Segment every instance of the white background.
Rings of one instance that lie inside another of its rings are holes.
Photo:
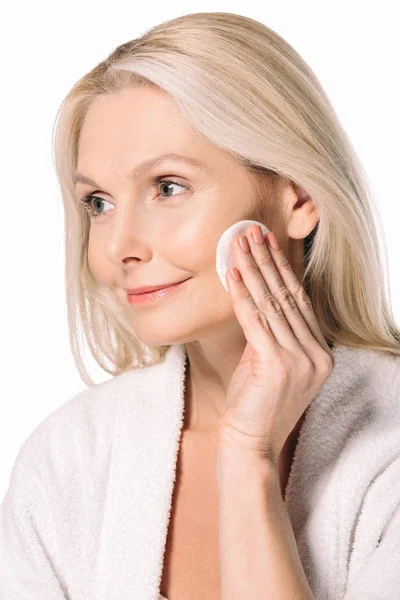
[[[0,18],[2,88],[0,99],[2,162],[1,193],[1,337],[0,502],[6,492],[12,467],[20,447],[36,426],[58,407],[84,388],[73,361],[69,345],[64,292],[64,236],[62,207],[51,155],[51,134],[57,109],[64,97],[76,81],[103,59],[117,46],[142,34],[146,29],[169,18],[193,12],[233,12],[257,19],[283,36],[303,57],[316,73],[329,96],[367,171],[384,225],[389,259],[389,281],[395,319],[400,323],[399,210],[400,195],[399,188],[400,87],[399,79],[400,37],[398,33],[397,2],[329,1],[232,1],[139,2],[107,1],[28,2],[3,5]],[[93,363],[92,375],[98,383],[111,377]]]

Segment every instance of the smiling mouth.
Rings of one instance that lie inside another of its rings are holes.
[[[141,304],[163,298],[163,297],[174,293],[182,285],[191,278],[176,283],[163,288],[159,288],[153,291],[142,293],[131,294],[127,294],[128,303],[133,304]]]
[[[160,285],[152,286],[145,286],[136,288],[128,289],[124,288],[128,295],[139,295],[168,288],[179,284],[187,280],[183,280],[181,281],[168,283]]]

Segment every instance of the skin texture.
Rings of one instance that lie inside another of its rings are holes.
[[[252,219],[264,222],[275,234],[298,279],[304,273],[303,240],[317,224],[319,216],[315,203],[304,191],[282,177],[260,188],[260,173],[251,172],[232,156],[195,132],[168,95],[157,87],[141,87],[127,90],[117,95],[97,99],[87,112],[80,137],[77,171],[98,182],[96,187],[78,183],[76,189],[77,197],[96,192],[92,204],[99,216],[92,219],[89,240],[89,264],[94,275],[112,290],[121,303],[127,305],[127,295],[123,288],[153,285],[190,279],[168,297],[139,306],[129,305],[132,325],[140,339],[148,345],[186,344],[191,368],[187,369],[184,430],[203,433],[215,438],[218,423],[224,412],[226,391],[246,345],[246,339],[235,315],[230,294],[223,288],[215,269],[216,246],[223,231],[239,220]],[[173,152],[198,159],[205,165],[202,169],[169,161],[134,181],[129,178],[130,171],[143,160],[168,152]],[[152,179],[160,177],[176,181],[177,185],[152,187]]]

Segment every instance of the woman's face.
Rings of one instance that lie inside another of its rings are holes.
[[[144,87],[130,89],[118,95],[97,99],[88,110],[81,133],[78,155],[78,173],[95,181],[96,186],[77,181],[76,193],[79,198],[92,193],[91,206],[96,216],[91,217],[88,253],[90,267],[95,277],[106,285],[127,308],[136,334],[145,344],[156,346],[190,342],[209,335],[236,332],[238,327],[231,300],[218,277],[215,263],[216,247],[222,232],[240,219],[260,219],[256,210],[257,199],[255,191],[256,174],[250,173],[232,156],[216,147],[192,129],[169,96],[158,88]],[[125,289],[188,280],[165,297],[139,305],[129,304]],[[169,158],[147,172],[137,173],[133,178],[131,172],[143,161],[171,152],[198,161],[197,166]],[[172,179],[175,183],[156,183],[162,179]]]

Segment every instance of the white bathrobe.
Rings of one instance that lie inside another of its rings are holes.
[[[170,347],[162,363],[125,373],[78,393],[42,421],[23,444],[14,463],[8,489],[1,506],[0,523],[0,599],[8,600],[157,600],[159,596],[184,409],[186,354],[184,344]],[[400,356],[335,346],[336,366],[311,404],[302,426],[292,466],[285,499],[305,573],[316,600],[400,600]]]

